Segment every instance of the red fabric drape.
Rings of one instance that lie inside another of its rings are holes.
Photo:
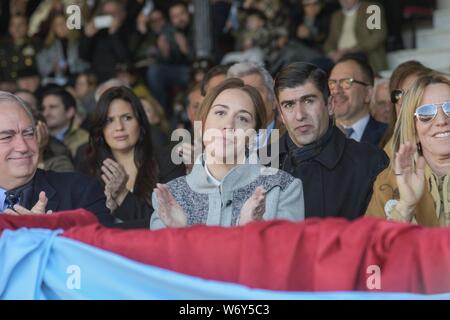
[[[79,210],[63,211],[47,215],[14,215],[0,214],[0,232],[4,229],[17,229],[23,227],[32,228],[61,229],[65,230],[75,226],[82,226],[99,223],[95,215],[83,209],[77,209]]]
[[[82,210],[76,212],[39,216],[12,217],[0,215],[0,228],[36,227],[65,228],[64,236],[116,253],[140,262],[203,278],[232,282],[258,288],[275,290],[316,291],[335,291],[368,290],[367,281],[373,279],[373,273],[368,273],[368,267],[374,265],[381,269],[380,291],[427,293],[450,292],[450,228],[425,228],[413,225],[396,223],[378,219],[364,218],[351,222],[340,219],[310,219],[301,223],[282,221],[273,221],[253,223],[243,227],[229,228],[198,226],[182,229],[168,229],[156,231],[142,230],[121,230],[105,228],[95,222],[94,216]]]

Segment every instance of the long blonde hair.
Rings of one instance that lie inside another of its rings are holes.
[[[430,71],[417,79],[408,93],[404,96],[399,116],[396,123],[393,135],[393,148],[394,154],[398,151],[401,145],[407,142],[410,142],[418,146],[418,150],[415,156],[414,167],[417,158],[420,152],[420,141],[418,141],[417,136],[416,126],[414,113],[421,103],[426,87],[432,84],[445,84],[450,86],[450,76],[444,74],[436,71]],[[392,167],[395,164],[391,163]]]

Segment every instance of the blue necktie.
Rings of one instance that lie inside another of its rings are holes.
[[[351,126],[350,128],[345,128],[346,133],[346,137],[349,138],[351,138],[349,137],[353,134],[354,130]]]

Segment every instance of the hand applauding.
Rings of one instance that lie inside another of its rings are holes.
[[[52,213],[52,210],[45,211],[48,203],[48,199],[44,191],[39,192],[39,199],[36,204],[35,204],[31,210],[29,210],[18,204],[14,205],[14,210],[10,209],[5,209],[5,213],[13,215],[17,215],[38,214],[48,214]]]
[[[244,204],[240,212],[239,225],[244,225],[250,222],[255,221],[262,220],[263,215],[265,212],[265,206],[266,192],[263,187],[259,186],[252,195]]]
[[[425,168],[425,159],[421,156],[418,157],[415,168],[413,168],[413,163],[414,155],[417,150],[417,146],[409,142],[408,142],[400,146],[399,150],[396,154],[395,159],[395,173],[400,195],[399,203],[396,206],[397,211],[407,220],[411,220],[412,214],[424,192],[425,180],[424,170]]]
[[[158,211],[160,217],[163,223],[168,227],[183,227],[187,226],[187,217],[184,211],[170,192],[167,186],[163,184],[157,184],[157,186],[154,190],[158,203],[159,210]]]
[[[129,191],[126,187],[129,177],[122,165],[118,163],[111,159],[107,159],[103,161],[101,169],[103,173],[101,177],[105,184],[105,195],[107,199],[106,206],[113,212],[117,207],[121,205],[126,196]]]

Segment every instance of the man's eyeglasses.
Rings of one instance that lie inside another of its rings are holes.
[[[414,114],[415,117],[422,122],[428,122],[433,120],[436,116],[438,112],[438,109],[439,105],[442,109],[442,110],[447,117],[450,117],[450,100],[439,104],[426,104],[421,106],[417,108]]]
[[[394,89],[396,90],[392,90],[391,93],[390,98],[392,103],[395,104],[407,93],[404,90],[400,89]]]
[[[329,79],[328,82],[329,89],[332,90],[336,89],[338,85],[343,89],[348,89],[355,83],[365,86],[369,86],[370,85],[366,83],[352,78],[346,78],[342,79],[336,80]]]

